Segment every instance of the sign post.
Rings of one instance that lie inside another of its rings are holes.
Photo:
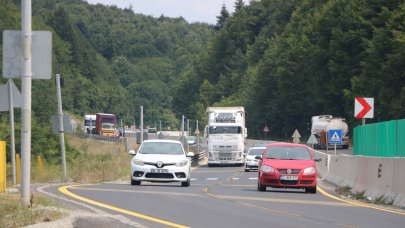
[[[354,117],[358,119],[362,119],[362,125],[365,125],[365,119],[368,118],[373,118],[374,116],[374,98],[367,98],[361,97],[357,97],[355,98]]]
[[[264,139],[266,140],[267,133],[269,132],[269,129],[266,125],[263,130],[263,131],[265,135]]]
[[[340,129],[336,129],[338,130],[329,130],[328,135],[329,135],[328,139],[329,137],[329,143],[334,143],[334,148],[335,154],[336,156],[336,144],[338,143],[342,143],[342,130]]]
[[[311,134],[310,138],[308,139],[307,144],[311,144],[312,145],[312,149],[314,149],[314,144],[318,144],[318,142],[314,134]]]
[[[293,140],[293,143],[297,143],[296,144],[300,143],[300,140],[301,136],[297,129],[296,128],[292,136]]]

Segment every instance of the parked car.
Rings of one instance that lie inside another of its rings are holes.
[[[190,152],[186,154],[182,145],[181,142],[173,140],[144,140],[137,152],[130,150],[129,154],[133,156],[131,163],[131,185],[140,185],[142,181],[157,182],[181,182],[181,186],[186,187],[190,186],[190,172],[191,162],[189,158],[194,156],[194,153]]]
[[[260,159],[256,159],[256,156],[262,156],[264,151],[265,151],[266,147],[250,147],[245,157],[245,161],[244,166],[245,172],[249,172],[249,171],[254,169],[257,170],[258,168],[259,163]]]
[[[261,159],[259,164],[258,191],[266,191],[266,187],[279,188],[304,188],[306,193],[307,192],[315,194],[317,190],[317,183],[316,179],[317,175],[317,171],[315,161],[321,161],[321,159],[315,159],[307,146],[302,144],[280,143],[272,143],[274,144],[269,144],[262,157],[256,155],[256,159]]]

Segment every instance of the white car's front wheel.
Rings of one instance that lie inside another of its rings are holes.
[[[133,180],[131,177],[131,185],[141,185],[141,181],[139,181]]]
[[[188,178],[187,181],[183,182],[181,182],[181,186],[184,187],[189,187],[190,185],[190,178]]]

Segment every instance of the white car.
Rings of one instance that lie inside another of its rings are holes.
[[[255,159],[256,156],[262,156],[264,151],[265,151],[266,147],[251,147],[245,157],[245,162],[244,164],[245,172],[249,172],[251,170],[256,169],[257,171],[259,163],[259,160]]]
[[[140,185],[141,181],[156,182],[181,182],[181,186],[186,187],[190,186],[190,172],[191,162],[189,158],[194,156],[194,153],[190,152],[186,154],[182,145],[181,142],[173,140],[144,140],[137,152],[130,150],[128,154],[133,155],[131,162],[131,185]]]

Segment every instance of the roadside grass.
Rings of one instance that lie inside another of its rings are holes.
[[[380,196],[375,198],[374,200],[370,200],[372,199],[367,197],[366,198],[365,191],[357,192],[353,193],[351,187],[347,186],[343,186],[336,189],[336,192],[339,194],[351,199],[358,200],[368,203],[372,203],[382,205],[392,206],[394,202],[394,200],[390,198],[383,195]]]
[[[122,143],[105,143],[87,138],[83,138],[67,135],[66,138],[72,148],[73,147],[79,151],[79,155],[73,160],[67,162],[67,177],[69,182],[88,183],[93,183],[116,180],[128,176],[129,180],[130,170],[130,157],[125,149],[125,145]],[[43,173],[41,177],[37,162],[33,160],[32,171],[32,182],[37,183],[58,183],[62,182],[62,168],[61,164],[56,164],[43,161]]]
[[[57,204],[56,202],[46,198],[38,193],[33,193],[31,202],[32,204],[30,208],[24,206],[21,202],[19,193],[0,193],[0,227],[10,228],[27,226],[28,225],[44,222],[54,221],[64,217],[67,215],[66,209],[65,211],[62,206]]]
[[[130,171],[130,155],[126,152],[124,143],[104,143],[90,139],[67,135],[66,138],[70,145],[79,151],[79,155],[72,160],[67,162],[67,176],[69,182],[86,183],[96,183],[121,179],[129,181]],[[30,208],[21,204],[20,193],[0,193],[0,227],[10,228],[19,227],[44,222],[57,220],[69,214],[56,201],[49,199],[37,192],[33,192]],[[42,160],[42,173],[38,168],[38,163],[36,158],[32,158],[31,175],[31,184],[50,183],[62,183],[62,171],[61,164],[56,164]],[[11,181],[12,177],[11,173],[11,165],[7,164],[7,171],[8,187],[12,186]],[[13,187],[19,189],[19,184]]]

